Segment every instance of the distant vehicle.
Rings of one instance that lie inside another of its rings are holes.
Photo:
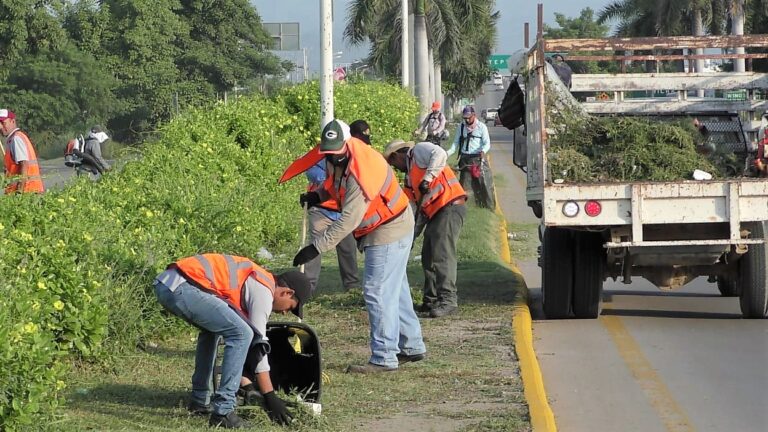
[[[494,86],[495,86],[496,90],[503,90],[504,88],[503,77],[497,72],[493,74],[492,82]]]
[[[498,108],[491,108],[486,110],[485,109],[485,113],[484,118],[485,122],[492,121],[494,121],[497,117]]]

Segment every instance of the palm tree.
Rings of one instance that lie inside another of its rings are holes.
[[[416,31],[413,37],[417,52],[414,62],[417,70],[416,87],[427,89],[429,84],[420,85],[420,80],[428,80],[429,73],[424,73],[419,79],[419,65],[424,65],[423,69],[435,68],[434,77],[444,77],[443,86],[454,92],[472,93],[478,89],[489,73],[486,60],[495,42],[496,31],[495,26],[499,14],[492,11],[495,2],[487,0],[412,0]],[[368,60],[374,67],[388,75],[400,75],[401,34],[402,26],[400,15],[401,0],[355,0],[349,5],[345,38],[356,45],[367,40],[372,44]],[[454,68],[468,68],[479,69],[486,68],[478,79],[478,73],[454,72]],[[431,101],[432,96],[425,91],[420,98],[424,106]],[[434,53],[434,64],[429,64],[428,55],[430,46]],[[426,40],[426,49],[422,44]]]

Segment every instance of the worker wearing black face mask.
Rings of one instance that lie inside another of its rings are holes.
[[[478,206],[495,209],[495,194],[492,175],[487,155],[491,147],[489,132],[485,124],[477,120],[474,107],[467,105],[462,112],[463,121],[457,128],[452,145],[447,152],[449,157],[458,150],[459,156],[458,162],[460,173],[460,183],[465,190],[470,191],[470,186]]]
[[[361,120],[356,120],[349,125],[350,131],[351,136],[359,139],[371,146],[371,134],[370,127],[365,120],[359,119]]]
[[[351,136],[348,125],[339,120],[333,120],[322,130],[320,145],[304,158],[325,157],[328,176],[322,188],[302,195],[299,201],[310,206],[331,198],[339,203],[341,216],[294,257],[293,265],[301,265],[332,249],[349,233],[353,234],[365,258],[363,289],[371,327],[371,356],[367,364],[349,366],[348,373],[375,373],[396,371],[400,363],[424,360],[426,349],[422,337],[420,324],[414,311],[406,271],[414,230],[414,216],[406,194],[400,187],[392,169],[380,153],[359,139]]]

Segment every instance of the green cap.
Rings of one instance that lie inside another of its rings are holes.
[[[325,126],[321,134],[320,153],[327,154],[337,154],[342,153],[345,149],[344,143],[351,137],[349,126],[344,122],[335,118]]]

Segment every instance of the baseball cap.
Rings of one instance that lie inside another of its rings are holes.
[[[294,294],[298,301],[297,305],[291,312],[299,318],[303,318],[303,306],[308,301],[311,296],[311,292],[310,281],[304,273],[296,270],[291,270],[277,276],[277,283],[281,286],[287,287],[293,290]]]
[[[438,101],[436,101],[432,103],[431,109],[434,110],[439,110],[441,106],[440,102]]]
[[[3,121],[10,118],[11,119],[15,119],[15,114],[11,111],[7,109],[0,109],[0,121]]]
[[[346,141],[351,137],[350,128],[346,123],[338,119],[334,119],[325,126],[321,134],[321,139],[319,151],[322,154],[338,154],[342,153],[346,150],[345,145]]]
[[[465,106],[462,112],[462,114],[463,116],[467,116],[473,114],[475,114],[475,110],[473,106],[472,106],[469,105]]]
[[[383,154],[384,158],[388,160],[391,155],[401,149],[406,148],[411,148],[415,146],[415,142],[405,142],[402,140],[393,140],[388,144],[384,150]]]

